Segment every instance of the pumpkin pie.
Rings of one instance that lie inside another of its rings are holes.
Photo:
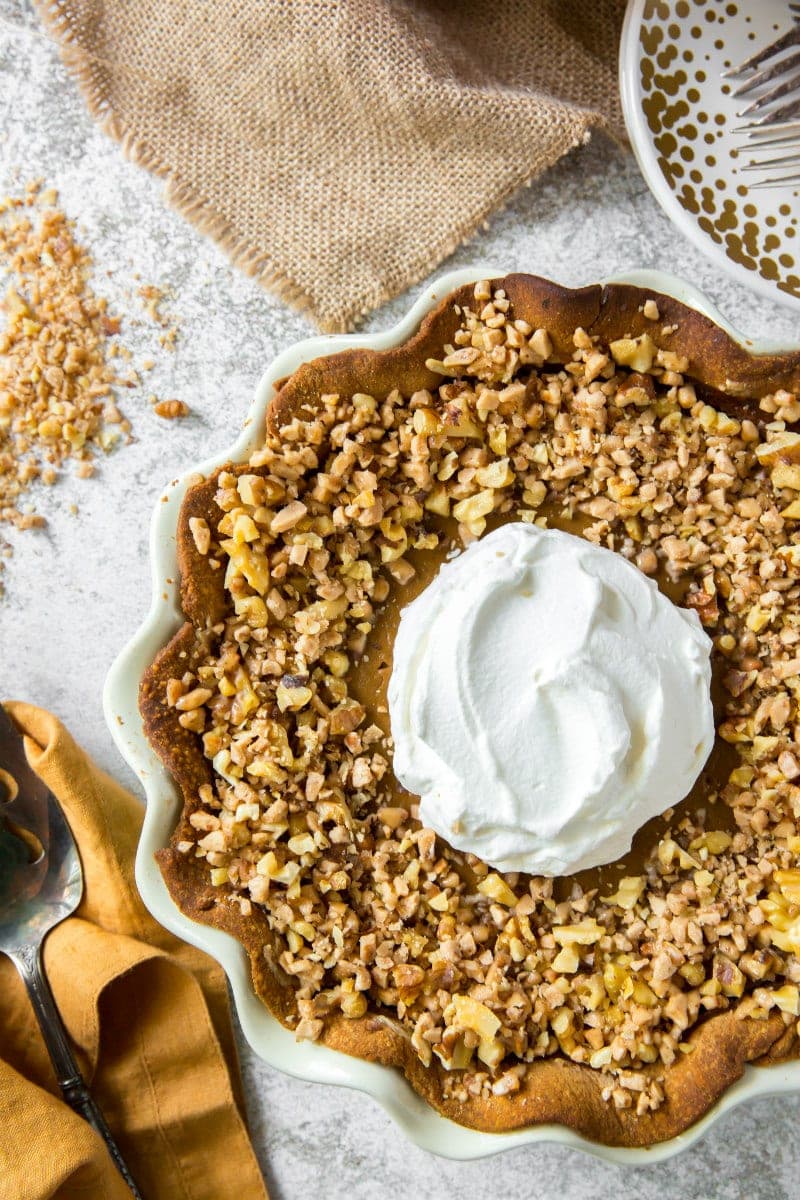
[[[159,865],[176,904],[192,918],[235,935],[251,956],[253,987],[271,1012],[297,1035],[400,1070],[433,1107],[462,1124],[493,1132],[556,1121],[607,1145],[646,1146],[679,1134],[705,1112],[750,1062],[765,1066],[797,1055],[800,1012],[800,439],[800,354],[752,355],[709,319],[669,297],[623,284],[568,290],[533,275],[514,275],[461,288],[441,301],[407,343],[388,351],[352,350],[306,363],[275,389],[259,449],[189,487],[179,519],[178,546],[184,623],[143,676],[139,701],[148,737],[183,793],[184,810]],[[501,872],[421,825],[418,802],[393,776],[387,689],[399,616],[452,554],[509,520],[569,531],[624,556],[676,603],[694,609],[712,643],[715,748],[690,796],[640,829],[623,860],[564,878]]]

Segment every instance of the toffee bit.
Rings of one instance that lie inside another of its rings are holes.
[[[162,418],[171,420],[183,418],[189,415],[191,411],[188,405],[184,401],[177,399],[167,399],[156,402],[153,407],[155,414]]]

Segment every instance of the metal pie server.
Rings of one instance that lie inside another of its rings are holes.
[[[75,910],[83,892],[83,875],[77,847],[57,800],[28,764],[21,734],[0,704],[0,951],[12,959],[26,985],[64,1100],[104,1138],[117,1169],[135,1198],[142,1199],[111,1132],[80,1073],[42,965],[41,948],[47,933]]]

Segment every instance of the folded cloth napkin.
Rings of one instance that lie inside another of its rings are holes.
[[[24,735],[28,762],[59,800],[80,849],[86,889],[76,914],[50,932],[43,951],[46,972],[82,1071],[146,1200],[265,1200],[267,1193],[248,1137],[223,972],[211,959],[167,933],[148,913],[138,895],[132,872],[142,806],[91,762],[54,716],[24,703],[5,705]],[[25,989],[11,961],[0,955],[0,1196],[15,1200],[74,1200],[123,1200],[130,1195],[98,1134],[62,1101]]]
[[[625,0],[298,0],[238,0],[235,6],[210,0],[130,0],[123,4],[92,0],[36,0],[37,7],[79,83],[92,114],[134,160],[167,178],[167,197],[194,223],[221,243],[235,262],[330,329],[348,328],[373,308],[423,278],[517,190],[600,127],[625,137],[617,84],[617,53]]]

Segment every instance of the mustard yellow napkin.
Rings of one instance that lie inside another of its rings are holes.
[[[210,958],[171,936],[152,919],[139,897],[132,875],[142,809],[132,796],[94,766],[55,717],[33,706],[15,702],[5,707],[25,735],[27,759],[61,803],[80,850],[86,887],[78,912],[48,935],[44,956],[46,972],[84,1074],[120,1146],[145,1200],[265,1200],[266,1190],[247,1134],[223,971]],[[62,1101],[25,990],[12,963],[0,955],[0,1195],[18,1200],[45,1199],[123,1200],[131,1195],[115,1170],[100,1136]]]

